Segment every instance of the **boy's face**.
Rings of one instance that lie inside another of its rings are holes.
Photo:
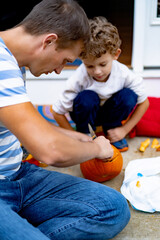
[[[60,74],[60,73],[68,61],[69,62],[73,62],[80,54],[82,50],[83,45],[81,41],[79,41],[75,43],[69,48],[63,49],[57,48],[57,45],[55,44],[54,43],[49,45],[38,54],[37,54],[35,58],[28,67],[33,75],[37,77],[44,73],[45,75],[54,71],[55,73]]]
[[[102,57],[96,58],[91,56],[84,60],[83,61],[86,67],[88,74],[95,80],[99,82],[103,82],[107,81],[108,78],[111,72],[112,65],[112,61],[118,59],[119,54],[117,54],[114,56],[108,53],[106,53],[101,56]]]

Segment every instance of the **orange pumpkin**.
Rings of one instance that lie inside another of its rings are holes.
[[[97,182],[103,182],[111,179],[115,177],[121,172],[123,164],[123,159],[121,154],[117,148],[116,148],[112,145],[114,152],[113,156],[111,160],[107,162],[103,162],[103,161],[99,159],[95,159],[89,160],[80,164],[80,168],[84,177],[87,179]]]

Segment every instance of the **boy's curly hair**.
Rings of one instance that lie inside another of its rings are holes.
[[[117,50],[120,46],[121,45],[121,41],[117,28],[110,23],[105,17],[100,16],[98,17],[93,17],[95,18],[89,20],[91,34],[90,41],[87,46],[87,48],[86,52],[81,55],[82,59],[86,59],[88,56],[92,56],[96,58],[98,58],[100,57],[107,52],[114,56]]]

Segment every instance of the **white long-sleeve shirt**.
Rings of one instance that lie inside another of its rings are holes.
[[[136,75],[123,64],[119,63],[118,61],[114,60],[112,64],[112,67],[110,75],[107,81],[105,82],[99,82],[95,80],[88,74],[85,66],[83,63],[76,69],[74,73],[66,82],[66,86],[65,88],[58,99],[53,103],[52,107],[54,111],[60,114],[64,114],[70,111],[72,111],[73,107],[73,101],[78,94],[80,92],[84,90],[91,90],[97,93],[101,101],[101,105],[115,93],[124,88],[128,88],[133,90],[138,96],[137,104],[144,102],[147,97],[144,84],[142,77]]]

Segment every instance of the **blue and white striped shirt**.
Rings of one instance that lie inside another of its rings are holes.
[[[25,90],[23,77],[21,71],[15,58],[6,46],[3,40],[0,37],[0,107],[3,107],[16,104],[30,101],[27,95]],[[20,146],[20,143],[16,137],[0,122],[0,179],[4,178],[11,175],[19,169],[21,164],[22,158],[22,150]]]

